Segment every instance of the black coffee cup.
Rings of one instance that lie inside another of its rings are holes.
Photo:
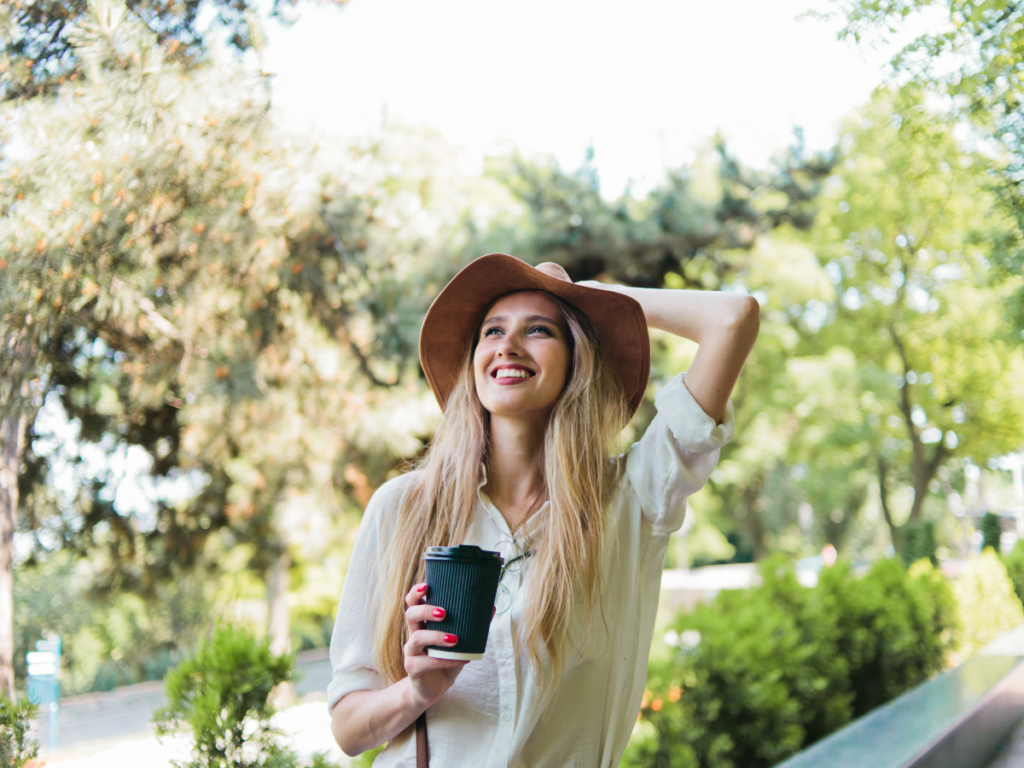
[[[501,571],[504,561],[498,552],[485,551],[474,545],[461,545],[454,547],[429,547],[423,556],[425,560],[427,590],[427,603],[445,609],[445,616],[442,620],[430,623],[429,629],[440,631],[457,636],[459,642],[453,647],[427,646],[428,655],[437,658],[465,660],[480,660],[484,654]]]

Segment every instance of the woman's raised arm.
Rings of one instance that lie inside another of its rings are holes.
[[[721,423],[730,396],[757,337],[759,328],[759,305],[754,298],[743,294],[711,291],[636,288],[585,281],[581,285],[612,290],[626,294],[640,303],[649,326],[694,341],[700,346],[685,378],[685,385],[695,400],[709,416]]]

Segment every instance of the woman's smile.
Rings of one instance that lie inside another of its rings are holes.
[[[491,371],[491,377],[500,385],[513,385],[522,383],[536,376],[536,372],[524,366],[518,365],[498,365]]]

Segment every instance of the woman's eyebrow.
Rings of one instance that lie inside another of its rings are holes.
[[[558,322],[550,317],[542,315],[532,315],[523,319],[527,322],[546,322],[557,326]],[[506,322],[509,320],[508,315],[499,315],[497,316],[493,316],[484,321],[484,324]]]

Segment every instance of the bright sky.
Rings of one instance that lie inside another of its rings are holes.
[[[631,178],[638,193],[660,180],[665,169],[687,162],[720,129],[743,162],[761,164],[791,141],[793,126],[803,126],[810,148],[827,148],[835,141],[837,121],[865,100],[881,80],[890,49],[871,51],[836,40],[838,22],[796,18],[809,9],[828,10],[824,0],[734,0],[728,3],[691,0],[638,0],[611,2],[588,0],[353,0],[346,6],[302,4],[300,20],[290,28],[269,24],[263,67],[274,74],[274,98],[289,128],[347,135],[365,134],[381,126],[382,114],[438,129],[462,149],[471,168],[485,155],[515,146],[527,153],[552,153],[565,167],[576,168],[592,142],[606,195],[616,195]]]

